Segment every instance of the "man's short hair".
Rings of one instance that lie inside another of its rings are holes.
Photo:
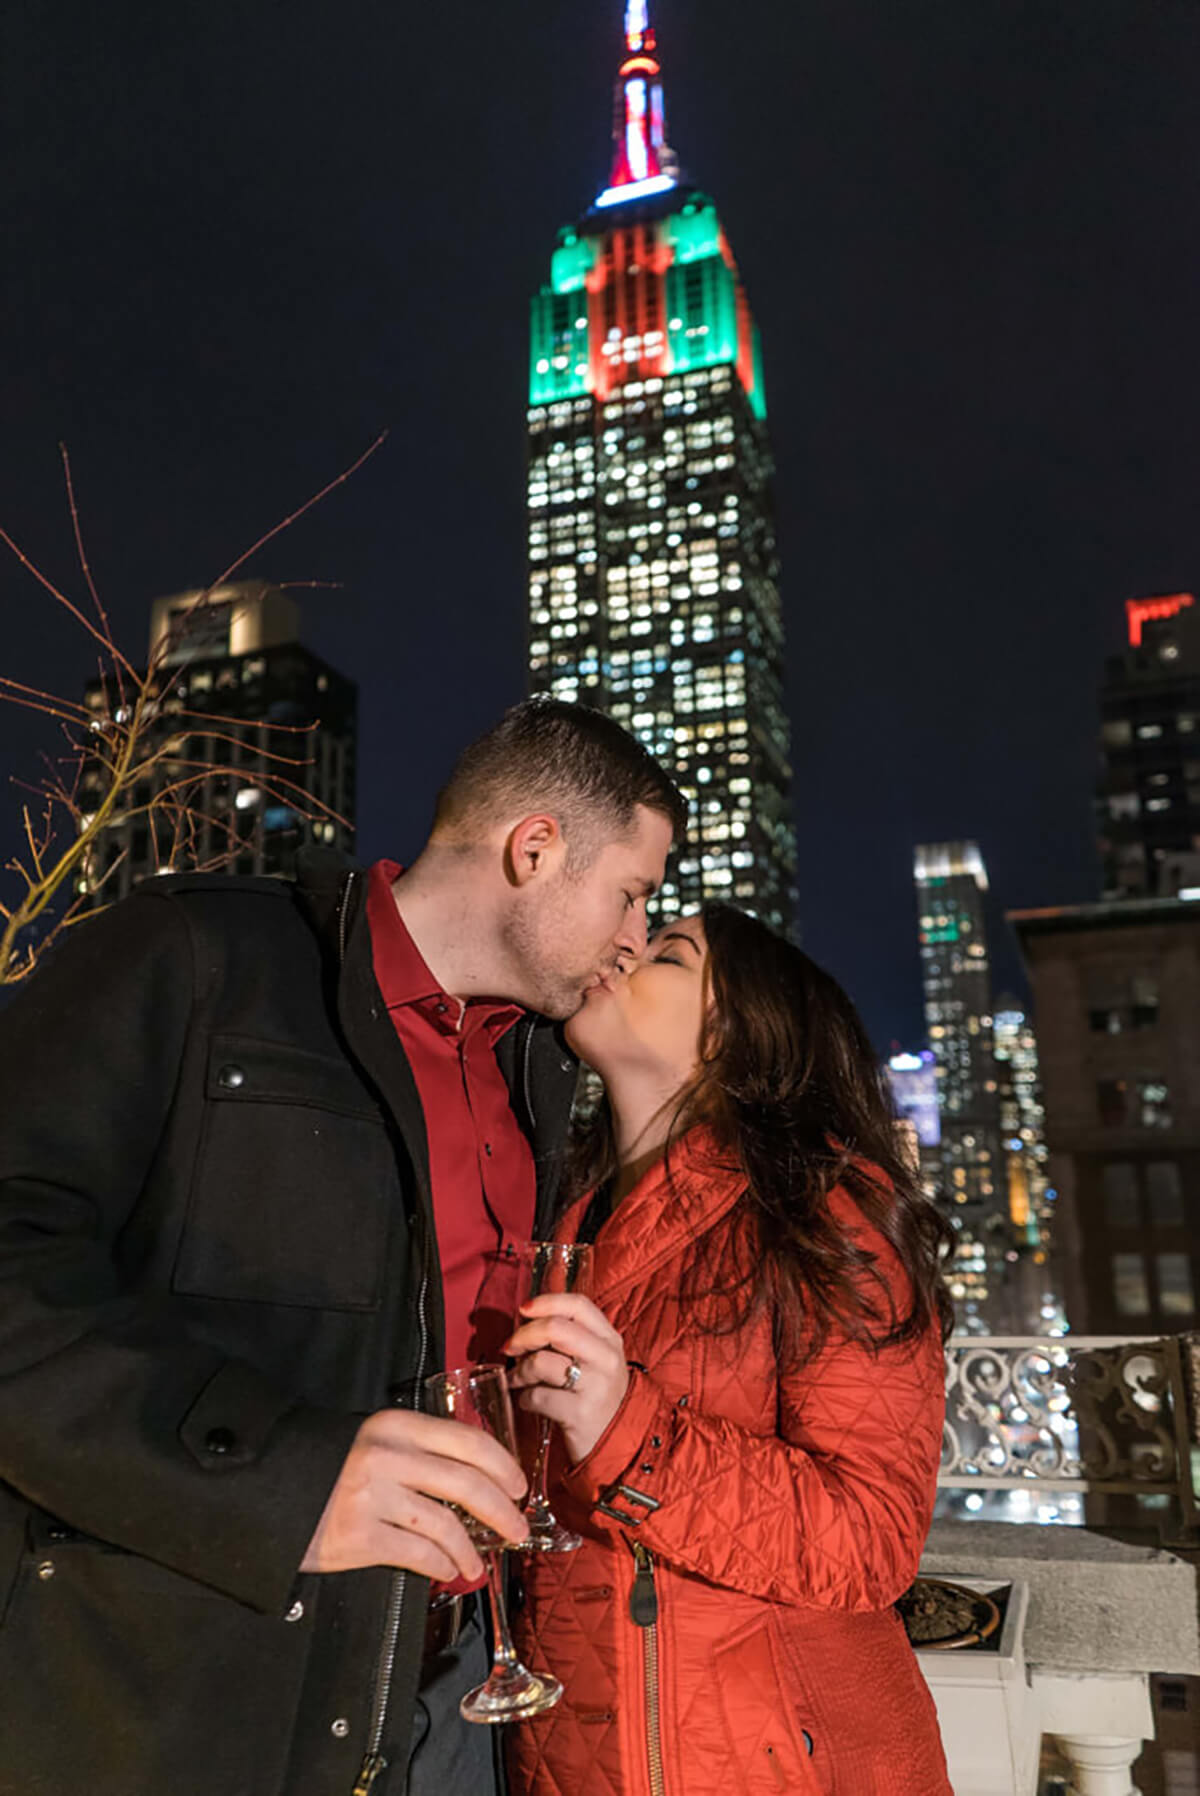
[[[687,803],[665,770],[631,734],[602,712],[540,695],[513,706],[495,726],[463,751],[437,801],[433,833],[467,844],[500,817],[545,812],[557,818],[567,847],[568,865],[576,868],[588,864],[606,840],[617,839],[631,831],[639,805],[667,817],[676,840],[683,836],[687,823]]]

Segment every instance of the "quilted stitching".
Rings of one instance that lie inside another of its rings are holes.
[[[935,1337],[878,1355],[832,1337],[816,1361],[780,1374],[765,1318],[731,1336],[707,1336],[691,1325],[678,1300],[699,1249],[732,1255],[744,1224],[738,1179],[692,1158],[673,1192],[651,1174],[596,1241],[596,1299],[625,1337],[627,1355],[647,1366],[649,1383],[617,1420],[598,1453],[556,1488],[556,1508],[586,1535],[583,1549],[568,1559],[527,1562],[528,1605],[518,1623],[522,1650],[563,1678],[567,1695],[551,1715],[510,1731],[514,1796],[651,1796],[644,1742],[641,1632],[627,1615],[634,1565],[624,1529],[590,1509],[604,1483],[623,1472],[662,1505],[636,1532],[657,1560],[664,1758],[668,1796],[720,1796],[763,1788],[770,1717],[784,1712],[817,1739],[817,1756],[798,1775],[827,1796],[950,1796],[932,1703],[890,1603],[912,1581],[931,1514],[942,1429],[943,1365]],[[715,1698],[714,1648],[740,1629],[769,1628],[787,1675],[733,1741],[727,1704],[762,1705],[761,1676],[736,1689],[738,1654],[721,1659],[723,1707]],[[893,1281],[900,1276],[890,1250],[841,1191],[831,1205]],[[743,1761],[763,1749],[758,1770]]]

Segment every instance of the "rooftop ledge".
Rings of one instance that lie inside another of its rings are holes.
[[[1029,1667],[1098,1675],[1157,1672],[1178,1675],[1200,1675],[1200,1622],[1198,1618],[1196,1565],[1164,1549],[1130,1544],[1082,1528],[1058,1525],[972,1521],[935,1521],[921,1561],[921,1574],[952,1579],[957,1576],[1022,1581],[1029,1589],[1029,1602],[1024,1631],[1024,1656]]]

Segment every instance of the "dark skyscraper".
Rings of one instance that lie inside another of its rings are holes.
[[[1056,1245],[1072,1328],[1082,1333],[1165,1332],[1197,1328],[1197,1295],[1200,1291],[1200,901],[1144,900],[1012,913],[1034,990],[1045,1084],[1045,1129],[1051,1181],[1057,1192]]]
[[[1127,600],[1129,643],[1126,653],[1108,660],[1102,698],[1101,775],[1097,797],[1097,827],[1105,898],[1173,897],[1182,891],[1200,888],[1200,609],[1189,592]]]
[[[782,928],[793,922],[796,847],[789,798],[789,734],[782,689],[782,631],[763,382],[757,335],[735,261],[712,200],[685,180],[666,141],[661,77],[647,0],[631,0],[626,9],[626,53],[616,88],[615,153],[610,183],[577,223],[560,231],[548,282],[532,301],[528,462],[529,660],[531,689],[597,706],[627,726],[671,769],[692,805],[692,829],[662,894],[669,907],[692,908],[706,896],[732,899]]]
[[[126,895],[137,882],[156,873],[212,867],[243,874],[291,873],[297,849],[307,841],[348,849],[353,846],[356,742],[356,688],[299,642],[299,608],[287,594],[260,581],[218,588],[197,609],[198,591],[159,599],[152,607],[150,653],[157,714],[146,735],[145,753],[168,750],[127,793],[105,828],[76,889],[83,894],[101,887],[104,904]],[[125,700],[114,676],[90,682],[84,700],[97,731],[107,715],[122,723]],[[111,780],[99,758],[83,768],[80,799],[93,811],[100,808]],[[163,792],[194,779],[201,768],[204,776],[187,791],[188,817],[161,805]]]

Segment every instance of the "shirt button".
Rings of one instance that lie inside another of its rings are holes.
[[[493,1152],[491,1142],[484,1143],[484,1151],[486,1156],[491,1157]]]
[[[246,1076],[244,1070],[238,1065],[230,1063],[220,1067],[217,1077],[219,1086],[227,1090],[237,1090],[244,1085]]]
[[[652,1437],[651,1444],[653,1448],[661,1448],[662,1444],[661,1437],[656,1435]]]
[[[236,1446],[236,1437],[232,1430],[226,1427],[214,1427],[207,1432],[204,1444],[206,1453],[216,1456],[225,1456]]]

